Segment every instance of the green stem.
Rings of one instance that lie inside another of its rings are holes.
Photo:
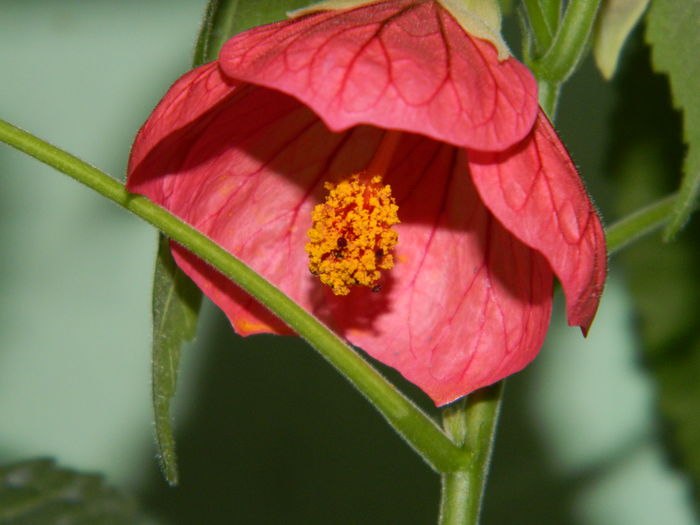
[[[69,154],[52,146],[0,119],[0,140],[65,173],[149,222],[227,275],[282,319],[323,355],[369,399],[388,421],[429,464],[436,471],[444,473],[440,524],[445,525],[460,523],[477,524],[501,398],[502,384],[483,389],[443,410],[443,423],[449,438],[436,426],[432,420],[401,394],[374,369],[333,333],[256,273],[212,241],[144,197],[131,194],[120,184],[109,176]],[[663,225],[668,219],[676,196],[672,195],[624,218],[607,229],[608,249],[612,253]]]
[[[167,237],[161,231],[158,236],[158,249],[155,261],[152,294],[152,316],[153,326],[151,372],[152,401],[154,412],[154,430],[158,456],[164,476],[171,487],[178,484],[178,473],[171,410],[171,402],[176,392],[182,345],[194,337],[203,293],[178,266],[173,259]],[[210,0],[198,37],[193,59],[193,68],[215,59],[227,39],[233,36],[233,25],[239,0]]]
[[[674,209],[674,204],[677,198],[677,194],[673,194],[647,206],[627,216],[610,226],[606,230],[606,242],[609,256],[636,240],[662,227],[670,218]]]
[[[443,426],[454,442],[468,454],[469,462],[455,471],[444,473],[442,479],[442,496],[440,510],[440,525],[477,525],[495,434],[503,387],[501,383],[479,391],[443,411]],[[557,0],[544,0],[540,2],[525,1],[525,6],[539,49],[547,49],[543,57],[532,64],[538,83],[539,103],[550,119],[554,120],[561,85],[577,66],[585,50],[600,0],[571,0],[562,23],[558,24],[560,4]],[[551,38],[556,29],[556,35]]]
[[[494,385],[478,390],[467,397],[443,409],[443,426],[450,437],[468,456],[469,462],[454,471],[442,475],[442,497],[440,509],[440,525],[476,525],[479,521],[480,512],[493,446],[504,386],[504,380]]]
[[[426,461],[437,472],[446,472],[465,462],[464,454],[441,430],[434,422],[330,330],[279,290],[214,242],[143,196],[131,194],[118,182],[106,174],[69,154],[0,119],[0,140],[22,151],[68,175],[147,221],[229,277],[268,308],[315,348],[343,374],[368,398],[387,420]]]
[[[439,521],[439,525],[467,525],[471,523],[478,523],[475,521],[470,521],[470,511],[474,506],[469,499],[476,492],[471,488],[469,473],[463,470],[455,471],[443,475],[441,479],[441,497]]]
[[[467,432],[465,445],[471,454],[470,471],[473,486],[479,488],[479,497],[475,505],[475,519],[474,523],[478,523],[478,512],[481,506],[481,501],[489,469],[495,438],[495,434],[504,390],[505,380],[480,390],[467,397],[465,413]]]
[[[545,80],[540,79],[538,82],[538,95],[539,103],[541,107],[552,122],[555,120],[558,101],[561,88],[561,84],[553,84]]]
[[[562,0],[539,0],[545,21],[552,31],[552,35],[556,34],[561,20],[561,16]]]
[[[559,22],[560,0],[524,0],[524,5],[536,43],[536,56],[539,56],[542,51],[549,49],[552,41],[556,33]]]
[[[543,79],[555,84],[562,84],[577,67],[586,50],[588,41],[594,24],[600,0],[570,0],[566,12],[551,46],[542,57],[532,65],[539,79]]]

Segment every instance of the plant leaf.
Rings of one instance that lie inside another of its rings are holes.
[[[700,305],[700,246],[696,240],[700,234],[700,224],[696,221],[673,243],[662,244],[659,235],[649,236],[628,247],[619,255],[636,307],[644,361],[656,383],[658,405],[666,427],[663,435],[677,466],[685,470],[700,488],[700,394],[700,333],[697,328]],[[617,184],[617,209],[623,216],[671,192],[681,170],[682,148],[680,119],[670,106],[670,97],[664,80],[650,71],[644,49],[640,44],[619,75],[619,108],[614,118],[611,171]]]
[[[156,442],[161,465],[166,480],[172,485],[177,484],[178,476],[170,403],[176,391],[181,346],[194,337],[202,293],[177,266],[171,256],[167,239],[160,233],[156,260],[152,299],[153,323],[152,371],[152,400],[154,411]],[[284,18],[286,11],[305,5],[306,0],[212,0],[208,5],[194,51],[193,67],[215,60],[221,47],[229,37],[251,26]]]
[[[674,212],[665,231],[665,239],[670,239],[684,226],[692,212],[700,190],[700,61],[697,56],[700,45],[700,0],[655,0],[652,4],[648,17],[647,40],[652,46],[652,57],[655,70],[668,74],[674,105],[683,112],[684,139],[688,147],[684,168],[684,174]]]
[[[593,47],[593,52],[596,64],[604,77],[609,80],[614,74],[624,44],[630,34],[635,27],[648,5],[650,0],[605,0],[602,4],[594,32]]]
[[[156,440],[161,466],[167,481],[172,485],[176,485],[178,479],[175,450],[170,411],[170,403],[176,391],[178,368],[182,344],[194,337],[202,294],[194,284],[176,265],[170,253],[169,242],[164,235],[159,234],[159,244],[154,277],[152,310],[153,320],[152,375],[152,398],[154,410]]]
[[[170,410],[170,403],[176,391],[181,345],[194,338],[202,293],[176,265],[171,255],[168,239],[159,232],[152,293],[152,317],[153,327],[152,350],[152,400],[154,411],[154,422],[156,442],[161,468],[168,483],[176,486],[178,479],[175,445]],[[238,0],[223,2],[213,0],[208,4],[194,51],[193,63],[195,67],[214,59],[224,41],[220,33],[226,31],[226,26],[238,4]]]
[[[81,473],[57,467],[52,460],[38,459],[0,467],[0,525],[54,525],[59,523],[63,525],[133,525],[136,521],[136,509],[132,500],[115,489],[106,485],[101,477],[94,474]]]

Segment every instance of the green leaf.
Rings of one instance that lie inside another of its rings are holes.
[[[684,176],[680,186],[679,197],[672,217],[665,231],[666,240],[672,238],[687,222],[700,192],[700,61],[697,56],[700,45],[700,0],[654,0],[648,15],[647,41],[652,45],[652,56],[655,69],[668,75],[670,82],[674,105],[683,112],[684,139],[688,147],[684,168]]]
[[[116,525],[133,525],[137,518],[135,506],[133,501],[115,489],[105,485],[103,480],[99,475],[81,473],[59,468],[51,460],[43,459],[22,462],[0,468],[0,525]]]
[[[202,293],[177,266],[172,258],[167,238],[159,232],[152,293],[152,316],[153,328],[152,351],[152,398],[156,443],[161,468],[168,484],[177,485],[178,475],[170,403],[175,394],[182,345],[194,337],[202,298]],[[208,4],[194,51],[193,66],[198,66],[215,59],[228,34],[230,24],[238,4],[238,0],[224,2],[213,0]]]
[[[152,400],[154,408],[156,442],[162,470],[167,481],[172,485],[178,484],[178,475],[170,403],[176,392],[178,370],[182,345],[194,337],[202,294],[186,275],[178,268],[171,257],[166,237],[159,233],[159,246],[156,262],[153,290]],[[283,18],[286,11],[305,5],[306,1],[264,0],[212,0],[207,7],[194,51],[193,66],[198,66],[216,59],[219,51],[228,38],[249,27]]]
[[[202,294],[192,282],[177,266],[173,260],[165,236],[159,233],[159,247],[156,259],[152,299],[153,321],[152,370],[152,400],[154,411],[156,443],[162,470],[167,481],[172,485],[177,485],[178,475],[170,403],[176,392],[178,370],[182,345],[194,337]],[[255,25],[271,22],[285,17],[285,12],[306,5],[307,0],[212,0],[207,7],[194,52],[193,63],[195,67],[216,59],[219,51],[228,38],[239,32]]]
[[[675,243],[662,243],[660,236],[655,235],[642,239],[621,252],[618,259],[622,264],[636,306],[644,362],[656,384],[658,406],[663,416],[666,441],[676,465],[685,470],[700,489],[700,354],[700,336],[697,313],[700,309],[700,247],[700,224],[696,222],[680,235]],[[619,94],[619,108],[614,116],[611,136],[615,137],[615,143],[611,145],[612,160],[610,170],[617,185],[616,195],[618,212],[623,215],[640,208],[671,191],[680,175],[682,154],[681,124],[678,114],[672,111],[666,80],[650,72],[646,50],[638,44],[636,50],[621,70],[617,83]]]
[[[609,80],[614,74],[624,44],[630,34],[635,27],[648,5],[649,0],[604,0],[598,18],[594,32],[593,47],[593,52],[596,64],[604,77]]]
[[[154,411],[154,428],[159,461],[165,478],[170,485],[178,484],[178,473],[170,403],[176,392],[178,372],[182,345],[194,337],[202,298],[202,293],[176,265],[171,255],[167,238],[160,232],[158,238],[158,250],[155,263],[152,297],[153,338],[152,343],[152,400]],[[208,5],[198,37],[193,58],[193,66],[198,66],[215,59],[227,33],[229,20],[231,20],[239,0],[225,2],[211,1]]]
[[[170,253],[169,242],[164,235],[159,234],[159,246],[154,277],[152,311],[153,319],[152,378],[152,399],[154,410],[156,440],[160,462],[166,480],[172,485],[177,484],[178,478],[175,449],[170,410],[170,403],[176,391],[178,368],[182,343],[192,339],[195,334],[202,294],[194,284],[176,265]]]

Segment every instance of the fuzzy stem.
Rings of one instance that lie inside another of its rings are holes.
[[[465,455],[432,420],[328,328],[262,277],[217,244],[164,209],[142,196],[129,193],[118,181],[74,156],[51,145],[0,119],[0,140],[70,176],[155,226],[165,234],[222,272],[286,323],[337,368],[380,412],[394,428],[425,460],[436,472],[447,472],[465,463]]]
[[[504,380],[491,386],[478,390],[467,397],[443,409],[443,426],[450,437],[469,457],[468,463],[463,467],[443,475],[439,525],[478,525],[480,512],[494,442],[504,385]]]
[[[606,230],[606,243],[609,255],[616,253],[629,244],[661,228],[672,217],[677,194],[672,194],[630,214],[611,225]]]
[[[535,38],[536,46],[536,56],[539,56],[540,52],[549,48],[556,33],[559,24],[560,10],[561,5],[559,0],[524,0],[523,3]]]
[[[533,64],[539,79],[543,79],[555,84],[562,84],[577,67],[587,48],[587,44],[595,21],[600,0],[571,0],[552,44],[543,56]]]

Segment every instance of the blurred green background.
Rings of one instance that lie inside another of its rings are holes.
[[[0,464],[38,456],[54,456],[65,466],[106,473],[109,481],[135,494],[151,520],[160,523],[271,523],[338,524],[435,523],[440,482],[355,391],[325,361],[296,339],[261,336],[244,339],[234,336],[222,315],[206,302],[196,342],[186,348],[177,400],[177,434],[182,486],[168,489],[157,470],[150,407],[150,284],[157,232],[64,176],[8,148],[0,147],[0,391]],[[484,511],[484,523],[615,525],[687,525],[695,523],[690,504],[690,484],[670,463],[660,440],[654,386],[642,364],[634,329],[635,317],[620,266],[613,259],[608,287],[590,336],[584,341],[578,330],[566,327],[559,296],[549,337],[540,357],[524,372],[509,380]],[[0,116],[122,179],[132,137],[172,81],[189,68],[193,45],[205,5],[204,0],[143,2],[0,0]],[[565,89],[558,126],[608,222],[615,216],[606,172],[614,105],[619,98],[614,85],[603,81],[589,62]],[[407,387],[422,404],[426,399]]]

